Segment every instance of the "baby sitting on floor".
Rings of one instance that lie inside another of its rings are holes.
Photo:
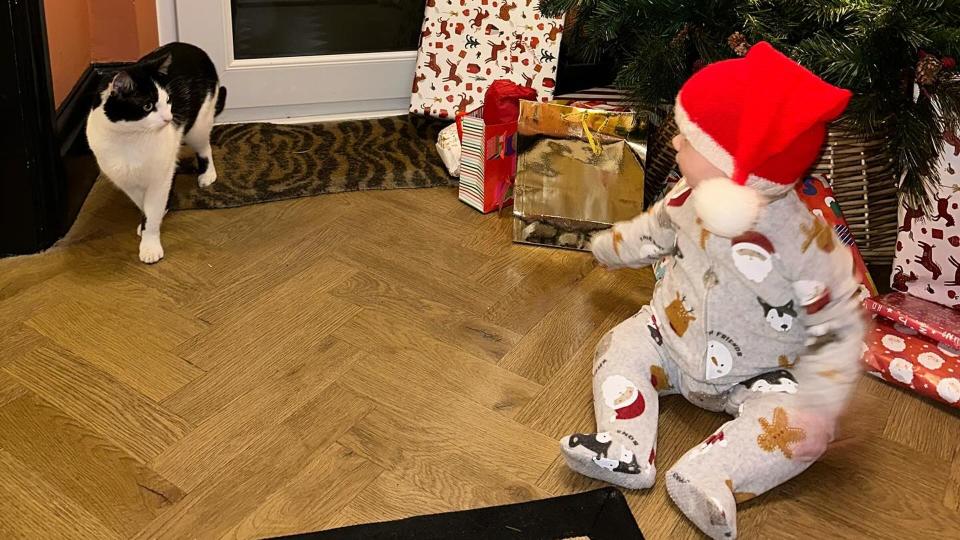
[[[663,200],[632,221],[618,223],[592,240],[592,251],[600,263],[609,268],[647,266],[670,254],[672,260],[649,305],[608,333],[598,345],[593,368],[593,388],[597,433],[566,436],[560,443],[568,465],[578,473],[632,489],[649,488],[654,483],[659,396],[678,393],[702,408],[729,413],[735,417],[682,457],[666,474],[667,491],[683,513],[711,538],[736,537],[736,504],[766,491],[801,473],[824,452],[857,377],[864,322],[856,295],[858,288],[850,252],[836,239],[831,227],[810,213],[794,192],[794,184],[817,159],[829,123],[845,109],[851,92],[831,86],[763,42],[756,44],[745,57],[709,65],[692,76],[677,96],[675,114],[680,134],[673,141],[684,180]]]

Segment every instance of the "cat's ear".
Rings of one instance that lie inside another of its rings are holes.
[[[121,71],[115,75],[111,84],[113,94],[123,94],[128,93],[134,90],[134,81],[126,71]]]
[[[169,71],[170,66],[172,62],[172,55],[168,53],[159,61],[157,68],[158,73],[163,75],[167,75]]]
[[[172,62],[172,55],[169,53],[159,58],[153,59],[146,64],[147,68],[155,70],[159,74],[164,76],[168,75],[169,69]]]

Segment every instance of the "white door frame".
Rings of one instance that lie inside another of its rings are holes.
[[[228,90],[227,108],[217,120],[222,123],[253,121],[310,121],[320,119],[371,117],[405,113],[408,109],[416,61],[416,51],[238,60],[234,58],[230,0],[157,0],[158,25],[161,44],[179,40],[197,44],[210,55],[220,74],[221,82]]]

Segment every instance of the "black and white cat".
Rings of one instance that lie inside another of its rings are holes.
[[[140,236],[139,259],[145,263],[154,263],[163,258],[164,254],[160,238],[160,225],[165,213],[181,144],[185,143],[197,153],[200,187],[207,187],[217,179],[209,138],[215,116],[224,109],[226,89],[220,86],[215,66],[205,52],[195,46],[183,43],[171,43],[151,52],[136,63],[104,81],[93,101],[86,128],[87,139],[103,173],[131,198],[143,213],[143,220],[137,231]]]

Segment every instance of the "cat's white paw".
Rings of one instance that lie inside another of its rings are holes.
[[[198,177],[198,183],[199,187],[204,188],[209,186],[213,184],[217,179],[217,174],[216,170],[211,163],[206,171]]]
[[[142,262],[149,264],[155,263],[161,260],[164,256],[164,252],[161,244],[159,238],[152,238],[144,236],[141,240],[139,248],[139,257]]]

